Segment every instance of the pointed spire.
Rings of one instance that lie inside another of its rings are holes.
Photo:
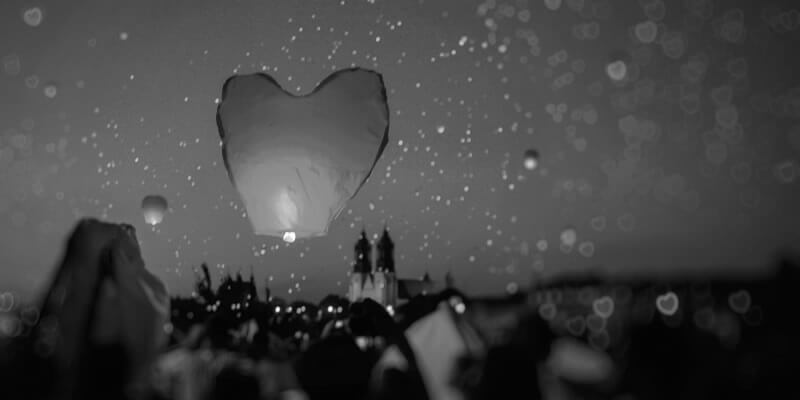
[[[377,244],[377,253],[376,268],[381,271],[393,273],[395,272],[394,256],[394,244],[388,232],[388,228],[384,223],[383,234]]]
[[[367,238],[366,231],[362,227],[361,237],[356,243],[355,247],[354,268],[354,273],[372,273],[372,268],[371,257],[372,246]]]
[[[385,226],[384,226],[381,240],[387,240],[391,241],[390,235],[387,227]]]
[[[253,267],[254,266],[250,265],[250,275],[248,283],[248,287],[249,293],[255,300],[258,300],[258,293],[255,282],[254,277]]]
[[[201,263],[201,269],[203,273],[203,278],[204,284],[207,288],[211,289],[211,281],[210,274],[208,266],[206,262]]]

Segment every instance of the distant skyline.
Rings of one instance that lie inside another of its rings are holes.
[[[426,273],[439,280],[449,269],[467,294],[501,293],[510,283],[524,288],[535,274],[585,269],[635,274],[726,271],[767,265],[776,248],[800,244],[800,82],[797,46],[799,25],[794,2],[622,0],[387,0],[291,1],[287,0],[59,1],[3,0],[0,5],[0,289],[30,293],[47,282],[71,228],[80,217],[89,216],[135,225],[147,266],[163,279],[173,294],[188,294],[195,280],[193,269],[207,261],[216,280],[222,273],[254,270],[258,285],[268,280],[276,296],[317,300],[328,293],[346,293],[355,240],[363,227],[376,236],[386,223],[396,241],[397,274],[408,278]],[[333,71],[355,65],[373,69],[384,75],[390,110],[389,143],[366,185],[332,225],[327,236],[287,244],[278,238],[255,236],[222,163],[215,113],[224,80],[235,74],[266,72],[292,93],[305,94]],[[171,208],[156,228],[146,224],[139,206],[146,195],[163,195]],[[524,161],[530,149],[539,157],[534,163]]]

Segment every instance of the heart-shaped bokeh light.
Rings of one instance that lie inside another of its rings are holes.
[[[663,314],[668,316],[672,316],[677,312],[679,304],[679,300],[677,295],[673,292],[668,292],[664,294],[657,297],[656,301],[656,305],[659,311]]]

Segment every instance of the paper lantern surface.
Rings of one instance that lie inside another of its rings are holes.
[[[389,111],[382,76],[375,72],[358,68],[336,71],[322,81],[310,94],[296,96],[285,91],[271,76],[264,74],[239,75],[229,78],[224,85],[222,99],[217,111],[218,130],[222,141],[222,152],[229,177],[239,193],[256,234],[295,239],[325,235],[330,224],[364,184],[388,142]]]

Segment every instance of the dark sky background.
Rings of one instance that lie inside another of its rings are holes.
[[[42,1],[2,0],[0,9],[0,290],[31,294],[45,283],[60,256],[66,235],[79,217],[90,216],[135,224],[146,262],[174,293],[189,293],[198,264],[207,260],[216,275],[253,269],[260,285],[269,280],[275,295],[313,299],[346,290],[354,241],[363,226],[371,235],[387,224],[396,241],[399,276],[418,277],[427,271],[437,280],[451,270],[459,287],[470,293],[500,293],[512,282],[524,287],[536,276],[579,269],[641,274],[755,270],[764,266],[777,247],[799,243],[800,235],[800,124],[800,63],[797,56],[800,16],[793,1],[629,0],[440,0],[344,0],[338,1],[240,0]],[[222,162],[214,113],[224,80],[235,73],[267,72],[291,92],[305,94],[333,71],[356,65],[383,73],[391,111],[389,144],[366,185],[332,224],[328,236],[284,244],[279,238],[254,236]],[[163,222],[154,228],[144,223],[139,202],[148,194],[164,195],[171,207]],[[532,148],[540,154],[536,170],[526,170],[523,153]],[[624,65],[627,73],[621,81],[612,80]]]

